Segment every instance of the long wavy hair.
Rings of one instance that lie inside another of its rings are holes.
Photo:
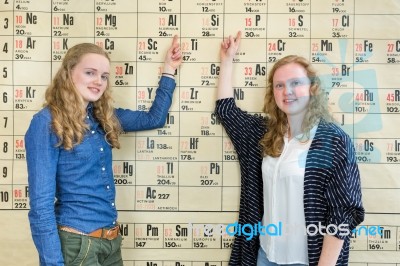
[[[277,61],[269,72],[263,110],[267,115],[267,130],[260,142],[262,149],[263,156],[279,157],[281,155],[284,144],[284,136],[288,129],[288,120],[286,115],[277,105],[274,97],[273,78],[276,70],[285,65],[291,63],[295,63],[301,65],[306,70],[310,83],[310,100],[308,106],[302,125],[303,136],[301,137],[301,141],[305,142],[309,141],[311,128],[319,122],[317,121],[334,122],[334,120],[328,109],[326,94],[321,86],[321,82],[317,75],[316,70],[311,66],[310,62],[301,56],[293,55],[289,55]]]
[[[59,139],[58,146],[62,146],[67,150],[71,149],[76,145],[80,144],[90,127],[85,122],[86,112],[81,95],[78,92],[72,80],[72,69],[79,63],[83,56],[90,53],[102,55],[110,61],[108,54],[100,47],[91,43],[81,43],[70,48],[67,52],[60,67],[46,91],[45,96],[45,105],[49,108],[52,115],[52,128]],[[107,84],[105,91],[98,101],[93,103],[94,116],[99,122],[106,134],[105,135],[107,142],[114,148],[120,148],[120,144],[118,139],[119,135],[122,131],[119,121],[115,115],[113,107],[109,80]]]

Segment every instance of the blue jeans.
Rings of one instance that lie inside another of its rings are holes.
[[[306,266],[303,264],[279,264],[271,262],[268,260],[266,254],[262,248],[263,247],[260,247],[258,253],[257,262],[257,266]]]

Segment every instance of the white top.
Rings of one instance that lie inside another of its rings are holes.
[[[279,264],[293,264],[295,263],[308,264],[307,240],[303,200],[305,164],[308,151],[318,126],[314,126],[310,132],[310,140],[304,143],[299,141],[300,135],[288,141],[287,135],[284,138],[284,147],[281,156],[277,158],[268,156],[264,157],[262,164],[264,207],[263,225],[266,226],[273,224],[275,226],[269,226],[266,234],[260,234],[260,240],[261,246],[265,252],[269,261]]]

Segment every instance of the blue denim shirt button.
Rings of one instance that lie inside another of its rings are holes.
[[[100,151],[103,151],[103,148],[100,148]]]
[[[115,202],[111,203],[112,206],[116,205],[113,203]]]
[[[95,133],[94,129],[93,131],[91,131],[92,134],[96,134]]]
[[[110,188],[110,186],[108,185],[106,187],[108,191]]]
[[[105,167],[102,167],[102,171],[105,171]]]

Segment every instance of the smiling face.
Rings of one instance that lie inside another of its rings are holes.
[[[299,64],[295,63],[288,63],[278,68],[275,72],[273,78],[273,92],[275,101],[279,109],[283,111],[288,116],[298,117],[302,121],[306,113],[310,99],[310,81],[307,75],[307,72],[305,68]]]
[[[93,53],[89,53],[82,56],[81,60],[75,66],[71,71],[72,80],[75,86],[77,91],[81,96],[86,108],[89,102],[94,102],[100,99],[104,92],[107,88],[109,76],[110,67],[110,63],[108,59],[102,55]]]

